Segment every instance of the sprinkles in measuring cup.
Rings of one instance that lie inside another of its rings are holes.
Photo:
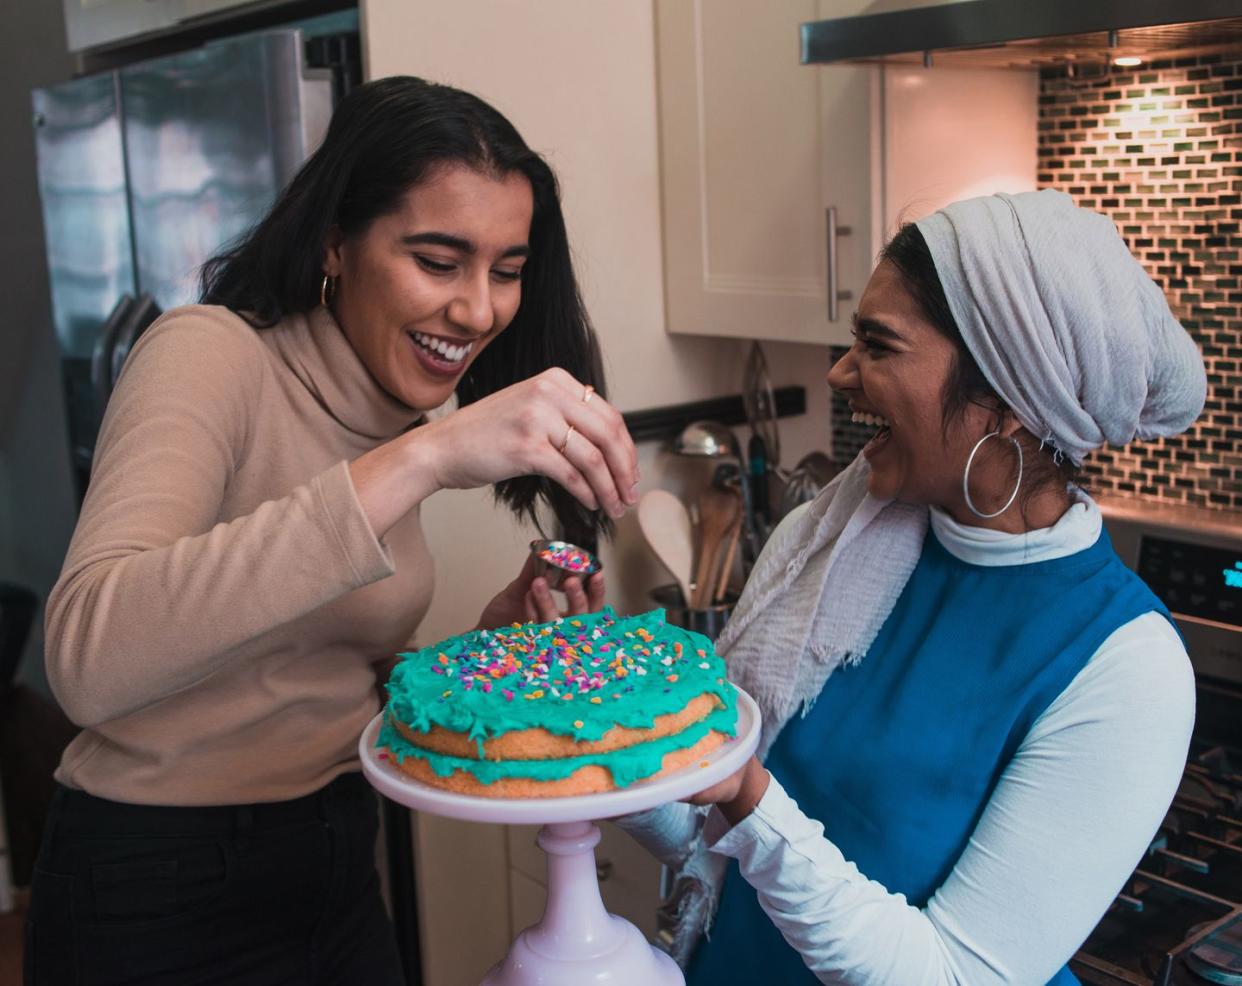
[[[602,566],[598,559],[588,551],[568,542],[555,540],[537,540],[531,542],[531,551],[536,560],[538,573],[546,578],[551,588],[556,588],[566,574],[578,575],[584,579],[600,570]]]

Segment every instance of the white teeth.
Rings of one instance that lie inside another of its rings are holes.
[[[862,412],[854,411],[851,416],[852,423],[863,424],[876,427],[884,427],[888,426],[887,420],[880,416]]]
[[[414,332],[413,336],[422,346],[437,353],[449,362],[458,362],[465,358],[474,346],[471,342],[464,345],[455,346],[442,339],[419,332]]]

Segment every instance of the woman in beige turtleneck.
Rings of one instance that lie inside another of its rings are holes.
[[[108,407],[87,499],[47,614],[47,667],[55,693],[82,731],[65,752],[33,885],[26,983],[398,984],[402,978],[374,867],[375,803],[357,771],[356,739],[377,709],[377,683],[392,655],[409,644],[432,596],[433,565],[419,525],[419,504],[437,490],[492,486],[515,512],[531,515],[542,500],[570,537],[589,540],[636,500],[637,456],[619,415],[595,389],[603,386],[573,274],[554,176],[499,113],[468,93],[397,77],[356,88],[338,108],[326,139],[260,225],[204,269],[203,305],[168,312],[137,343]],[[558,615],[549,587],[527,567],[482,613],[485,626]],[[570,611],[599,608],[604,584],[567,585]],[[459,409],[428,424],[421,416],[457,395]]]

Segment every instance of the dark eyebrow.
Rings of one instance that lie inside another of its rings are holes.
[[[869,318],[861,318],[856,311],[852,317],[852,322],[856,331],[860,334],[870,337],[875,337],[897,342],[904,342],[903,336],[886,324],[877,320]]]
[[[443,246],[473,256],[477,251],[476,244],[466,239],[442,232],[426,232],[417,234],[412,234],[402,237],[402,243],[408,246],[421,245],[434,245]],[[509,247],[501,253],[501,258],[522,257],[528,257],[531,251],[529,245],[523,244]]]

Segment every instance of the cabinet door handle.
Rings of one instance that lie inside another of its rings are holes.
[[[837,207],[833,206],[826,209],[827,227],[827,238],[826,242],[828,318],[830,322],[838,322],[839,314],[838,300],[847,300],[852,297],[852,292],[839,290],[838,259],[837,239],[842,236],[851,234],[851,227],[837,224]]]

